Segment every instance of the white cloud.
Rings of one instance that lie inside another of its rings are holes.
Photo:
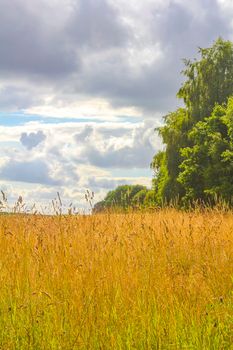
[[[1,149],[0,178],[6,182],[20,183],[22,191],[31,183],[38,183],[38,186],[44,186],[50,198],[60,188],[67,200],[72,200],[72,190],[77,189],[80,193],[84,193],[86,188],[95,189],[97,199],[101,192],[102,195],[119,184],[143,182],[150,183],[151,177],[130,177],[130,168],[148,168],[151,159],[156,149],[161,147],[160,141],[154,130],[155,125],[152,119],[151,121],[134,123],[128,122],[110,122],[98,123],[92,122],[51,124],[30,123],[15,127],[0,127],[5,136],[5,143],[8,135],[10,140],[14,140],[15,148]],[[126,168],[129,176],[115,176],[112,170]],[[26,148],[21,146],[22,136],[26,137]]]
[[[67,100],[57,100],[56,97],[47,96],[45,104],[25,109],[25,113],[36,115],[42,115],[51,117],[62,118],[94,118],[104,120],[117,120],[118,116],[141,117],[141,110],[132,106],[119,108],[113,108],[107,100],[99,98],[87,99],[76,101],[69,101],[69,97]]]

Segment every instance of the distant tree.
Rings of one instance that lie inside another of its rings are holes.
[[[153,190],[147,190],[146,197],[145,195],[144,202],[144,207],[152,207],[152,208],[156,206],[156,202],[155,193]]]
[[[106,209],[105,206],[105,201],[103,200],[98,202],[94,205],[93,212],[94,213],[96,213],[104,211]]]
[[[105,209],[112,208],[121,208],[125,209],[134,205],[136,201],[134,198],[139,192],[147,190],[146,189],[146,187],[141,185],[121,185],[123,186],[118,186],[115,190],[111,191],[108,192],[104,200],[100,202],[95,204],[94,209],[94,211],[101,211]]]
[[[139,207],[144,205],[144,202],[148,191],[147,189],[143,189],[139,191],[133,196],[132,204]]]

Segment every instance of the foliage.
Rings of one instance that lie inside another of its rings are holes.
[[[153,184],[154,189],[156,193],[156,200],[160,203],[163,198],[169,201],[180,194],[183,194],[181,186],[176,180],[179,173],[179,165],[181,161],[181,156],[179,152],[180,148],[185,146],[187,143],[187,132],[189,128],[189,122],[188,115],[186,110],[180,108],[175,112],[171,113],[165,117],[165,126],[158,129],[159,133],[162,138],[164,143],[167,144],[166,150],[162,152],[160,151],[154,158],[152,162],[152,167],[155,171],[156,175]]]
[[[229,96],[233,94],[233,46],[232,42],[222,40],[220,37],[211,48],[199,48],[199,52],[201,56],[201,60],[184,60],[185,66],[183,73],[187,78],[177,94],[178,97],[183,99],[189,114],[193,121],[198,121],[211,114],[212,110],[216,103],[221,104],[225,102]]]
[[[101,211],[105,209],[114,208],[119,208],[126,209],[130,207],[140,207],[145,205],[148,206],[154,204],[154,191],[148,190],[145,186],[139,185],[123,185],[116,188],[116,189],[108,192],[104,200],[95,204],[94,209],[95,212]]]
[[[233,195],[232,176],[232,128],[232,98],[228,103],[228,108],[226,104],[228,99],[233,93],[233,43],[219,38],[211,48],[199,49],[201,60],[185,60],[185,68],[183,73],[187,79],[183,84],[178,93],[178,97],[183,99],[185,107],[170,113],[165,117],[165,125],[157,129],[166,147],[163,151],[156,154],[153,159],[151,165],[155,172],[155,177],[153,181],[153,187],[157,203],[160,204],[167,201],[178,201],[184,203],[195,200],[212,200],[217,196],[230,201]]]
[[[233,120],[233,98],[230,98],[226,108],[216,105],[213,112],[210,117],[205,118],[204,121],[199,122],[193,127],[189,133],[189,138],[193,141],[193,146],[181,149],[181,153],[183,160],[180,166],[181,171],[178,177],[178,181],[184,186],[185,190],[184,202],[198,200],[214,202],[221,198],[231,202],[233,194],[233,136],[232,132]]]

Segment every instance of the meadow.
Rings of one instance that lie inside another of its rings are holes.
[[[178,211],[171,208],[152,212],[106,213],[91,215],[44,216],[40,215],[0,215],[0,350],[30,350],[51,349],[57,350],[94,349],[202,349],[233,349],[233,212],[221,210],[198,210],[191,212]]]

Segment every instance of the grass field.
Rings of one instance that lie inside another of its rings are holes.
[[[32,215],[14,215],[0,216],[0,349],[8,350],[71,349],[209,349],[233,349],[233,213],[215,210],[202,212],[187,213],[169,209],[152,213],[100,214],[89,216],[67,216],[47,217]]]

